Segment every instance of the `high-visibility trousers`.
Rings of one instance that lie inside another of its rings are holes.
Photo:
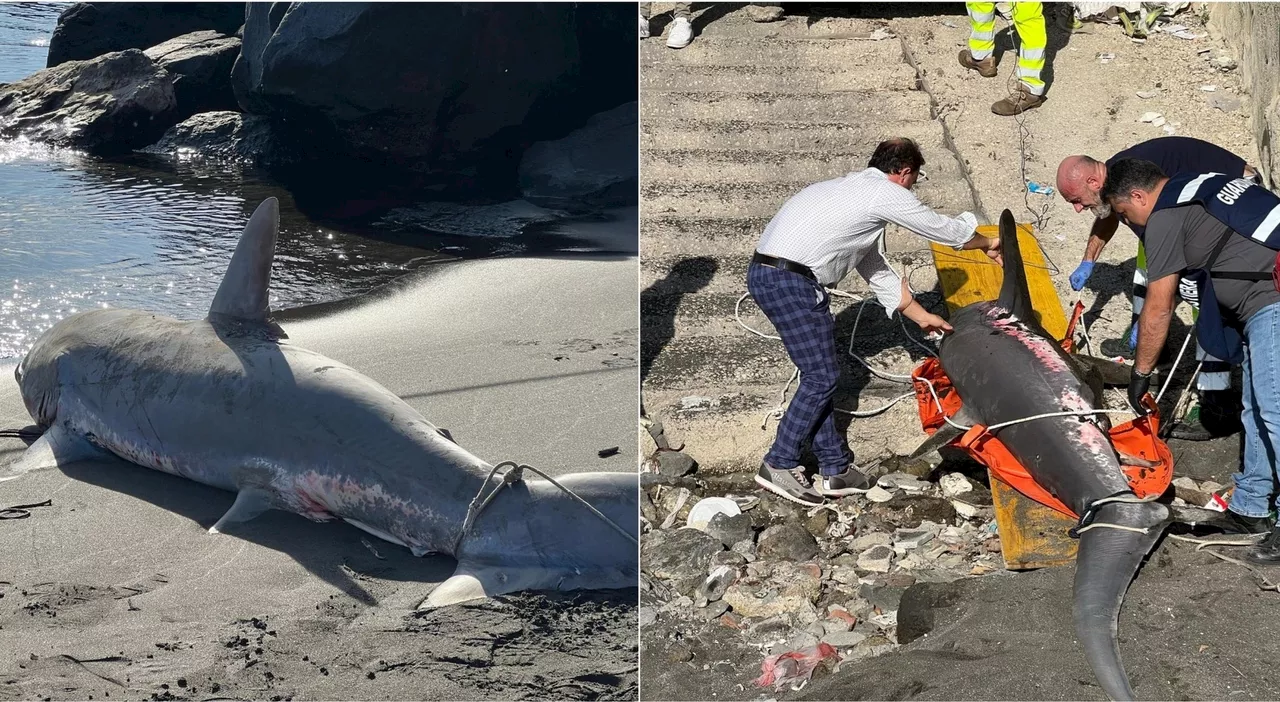
[[[1042,2],[1013,2],[1013,24],[1019,38],[1017,77],[1032,95],[1043,95],[1045,87],[1040,75],[1044,66],[1047,37]],[[995,2],[967,2],[966,6],[972,27],[968,46],[975,61],[985,59],[995,51]]]

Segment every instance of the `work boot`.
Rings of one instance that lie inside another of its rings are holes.
[[[1275,565],[1280,564],[1280,526],[1277,526],[1257,545],[1247,551],[1243,556],[1246,561],[1259,565]]]
[[[1227,509],[1220,515],[1197,525],[1205,530],[1211,530],[1223,533],[1240,534],[1259,534],[1266,533],[1271,527],[1268,517],[1248,517]]]
[[[840,497],[849,495],[866,493],[873,485],[871,480],[854,466],[850,465],[841,473],[831,476],[823,476],[817,487],[818,492],[827,497]]]
[[[778,469],[763,461],[754,481],[761,487],[787,500],[808,506],[820,505],[824,502],[824,497],[815,490],[811,481],[805,474],[802,467],[798,467],[791,469]]]
[[[1192,400],[1190,406],[1185,414],[1169,428],[1169,437],[1177,439],[1191,441],[1207,441],[1214,438],[1213,434],[1201,423],[1201,404],[1198,398]]]
[[[683,48],[689,45],[693,38],[693,31],[690,19],[685,17],[679,17],[674,20],[671,26],[666,44],[669,48],[678,49]]]
[[[997,76],[996,56],[993,54],[979,61],[974,59],[969,49],[964,49],[959,54],[959,61],[962,66],[966,68],[978,71],[980,76],[989,78]]]
[[[1002,116],[1013,116],[1043,104],[1043,97],[1032,94],[1023,83],[1019,83],[1016,89],[1007,97],[993,104],[991,109],[993,113]]]
[[[772,3],[751,3],[746,6],[746,12],[748,16],[753,22],[762,23],[773,22],[782,19],[784,15],[784,11],[780,4]]]
[[[650,37],[650,20],[640,13],[639,20],[639,39],[646,39]]]

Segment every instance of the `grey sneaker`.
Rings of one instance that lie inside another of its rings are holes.
[[[873,485],[872,481],[854,467],[850,466],[842,473],[832,476],[824,476],[816,488],[823,496],[836,497],[866,493]]]
[[[822,504],[824,500],[823,496],[815,490],[811,481],[803,472],[803,468],[799,467],[787,470],[777,469],[763,461],[755,479],[756,483],[765,489],[793,502],[810,506]]]

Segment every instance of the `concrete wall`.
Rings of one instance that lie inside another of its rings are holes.
[[[1280,185],[1280,3],[1225,2],[1209,4],[1210,23],[1221,34],[1239,57],[1245,84],[1251,95],[1251,123],[1259,154],[1259,165],[1272,189]]]

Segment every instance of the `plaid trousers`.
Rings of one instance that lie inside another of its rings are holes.
[[[834,422],[833,400],[839,375],[839,369],[834,327],[828,295],[822,286],[798,274],[752,262],[748,271],[748,289],[755,301],[776,329],[791,359],[800,370],[799,385],[778,427],[775,441],[764,460],[777,469],[789,469],[798,466],[804,443],[811,439],[813,452],[818,459],[821,474],[827,476],[842,473],[852,461],[852,457]]]

